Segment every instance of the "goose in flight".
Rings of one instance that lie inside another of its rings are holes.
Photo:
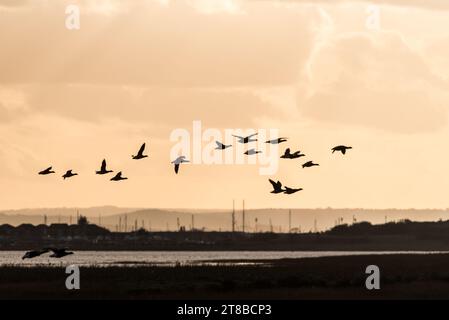
[[[309,167],[318,166],[320,165],[312,162],[314,161],[309,161],[305,163],[301,166],[304,168]]]
[[[253,148],[251,149],[250,149],[243,153],[246,155],[254,155],[260,153],[262,153],[262,151],[257,151]]]
[[[279,144],[283,142],[286,142],[287,140],[287,138],[282,137],[280,138],[279,138],[271,140],[267,140],[265,143],[274,144]]]
[[[287,194],[292,194],[297,192],[303,190],[302,188],[296,188],[298,189],[293,188],[285,187],[285,189],[284,193]]]
[[[68,178],[78,175],[77,173],[73,173],[72,170],[69,170],[62,176],[64,180],[67,178]]]
[[[352,147],[348,146],[341,145],[337,146],[333,148],[332,149],[332,153],[336,152],[334,151],[338,151],[340,152],[344,155],[348,149],[352,149]]]
[[[250,139],[253,137],[259,134],[257,133],[255,133],[246,137],[236,136],[238,135],[231,135],[239,139],[238,142],[241,143],[245,144],[250,142],[254,142],[258,140],[256,139]]]
[[[143,143],[138,152],[137,155],[133,155],[132,158],[133,159],[137,160],[142,159],[148,157],[148,155],[144,155],[143,153],[145,149],[146,143]]]
[[[107,170],[106,160],[104,159],[102,162],[102,163],[100,171],[96,171],[96,174],[102,175],[113,172],[112,170]]]
[[[178,158],[173,161],[172,160],[172,164],[174,164],[174,169],[176,174],[178,174],[180,164],[183,163],[187,163],[190,161],[188,160],[187,160],[185,156],[179,156]]]
[[[44,170],[39,172],[39,175],[46,175],[51,174],[56,172],[54,171],[52,171],[52,167],[50,167]]]
[[[225,145],[218,141],[215,141],[217,146],[215,149],[218,150],[225,150],[227,148],[232,147],[232,145]]]
[[[53,254],[49,256],[52,258],[61,258],[65,256],[74,254],[74,252],[66,251],[68,249],[62,248],[63,249],[53,248],[49,248],[46,250],[50,250],[54,253]]]
[[[294,159],[305,156],[305,154],[301,154],[301,152],[300,151],[296,151],[293,153],[291,153],[290,148],[287,148],[284,153],[281,157],[281,158],[288,159]]]
[[[276,194],[281,193],[282,193],[286,190],[282,189],[282,183],[279,181],[276,182],[271,179],[269,179],[269,181],[273,187],[273,189],[270,193]]]
[[[117,173],[114,177],[109,180],[112,181],[117,181],[125,180],[129,179],[126,177],[122,177],[122,173],[121,171]]]
[[[37,257],[43,254],[48,252],[50,250],[46,249],[41,249],[43,250],[37,250],[27,251],[22,258],[22,260],[27,259],[31,259],[35,257]]]

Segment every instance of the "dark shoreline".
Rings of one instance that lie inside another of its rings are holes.
[[[0,299],[449,299],[449,254],[398,254],[400,255],[370,255],[270,260],[256,260],[270,263],[270,267],[253,265],[183,266],[160,267],[150,266],[122,267],[81,267],[81,290],[68,291],[65,287],[66,276],[64,267],[35,267],[31,268],[13,267],[0,267]],[[365,288],[366,267],[373,264],[379,266],[381,278],[381,289],[369,291]],[[242,260],[242,262],[256,262],[252,260]]]

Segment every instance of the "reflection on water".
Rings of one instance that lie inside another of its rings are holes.
[[[73,255],[65,257],[61,259],[49,258],[49,253],[33,259],[22,260],[23,251],[0,251],[0,266],[10,265],[15,266],[58,266],[72,264],[76,264],[82,266],[127,266],[150,265],[162,266],[167,265],[215,265],[220,264],[233,265],[250,264],[257,263],[257,261],[252,262],[249,260],[273,260],[287,258],[304,258],[334,256],[359,255],[368,254],[427,254],[448,253],[446,252],[419,252],[415,251],[403,252],[344,252],[340,251],[320,252],[302,252],[294,251],[288,252],[256,251],[145,251],[141,252],[111,251],[78,251]]]

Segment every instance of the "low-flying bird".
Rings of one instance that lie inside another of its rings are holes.
[[[320,165],[312,162],[314,161],[309,161],[305,163],[301,166],[304,168],[307,167],[319,166]]]
[[[284,193],[287,194],[292,194],[297,192],[303,190],[302,188],[296,188],[298,189],[292,188],[290,188],[286,186],[285,189]]]
[[[245,144],[250,142],[254,142],[258,140],[256,139],[250,139],[253,137],[259,134],[257,133],[255,133],[246,137],[236,136],[238,135],[231,135],[239,139],[238,142],[241,143]]]
[[[126,177],[122,177],[122,173],[121,171],[117,173],[114,177],[109,180],[112,181],[117,181],[125,180],[129,179]]]
[[[107,170],[106,160],[104,159],[102,162],[101,169],[98,171],[96,171],[96,174],[102,175],[113,172],[112,170]]]
[[[250,149],[243,153],[246,155],[254,155],[260,153],[262,153],[262,151],[257,151],[253,148],[251,149]]]
[[[172,164],[174,164],[174,169],[176,174],[178,174],[180,164],[183,163],[187,163],[190,161],[188,160],[187,160],[185,156],[179,156],[178,158],[173,161],[172,160]]]
[[[300,151],[296,151],[293,153],[291,153],[290,148],[287,148],[284,153],[281,157],[281,158],[288,159],[294,159],[299,158],[305,156],[305,154],[301,154],[301,152]]]
[[[46,249],[41,249],[43,250],[37,250],[27,251],[22,258],[22,260],[27,259],[31,259],[39,256],[43,254],[48,252],[50,250]]]
[[[287,138],[282,137],[280,138],[279,138],[271,140],[267,140],[265,143],[275,144],[279,144],[283,142],[286,142],[287,140]]]
[[[77,173],[73,173],[72,170],[69,170],[62,176],[64,180],[67,178],[68,178],[78,175]]]
[[[53,254],[49,256],[52,258],[61,258],[65,256],[74,254],[74,252],[66,251],[68,249],[62,248],[63,249],[55,248],[48,248],[49,251],[50,249],[53,253]]]
[[[273,187],[273,189],[270,193],[276,194],[281,193],[282,193],[286,190],[282,189],[282,183],[279,181],[276,182],[271,179],[269,179],[269,181]]]
[[[46,175],[51,174],[56,172],[54,171],[52,171],[52,167],[50,167],[44,170],[39,172],[39,175]]]
[[[218,150],[223,150],[227,148],[232,147],[232,145],[225,145],[218,141],[215,141],[217,146],[215,149]]]
[[[352,147],[348,146],[341,145],[337,146],[333,148],[332,149],[332,153],[336,152],[334,151],[338,151],[340,152],[344,155],[348,149],[352,149]]]
[[[133,155],[132,158],[133,159],[137,160],[142,159],[148,157],[148,155],[144,155],[143,153],[145,149],[146,143],[143,143],[138,152],[137,155]]]

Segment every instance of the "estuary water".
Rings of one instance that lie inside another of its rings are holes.
[[[27,267],[38,266],[59,266],[63,265],[76,264],[80,266],[129,266],[152,265],[160,266],[171,265],[211,265],[224,264],[228,265],[249,264],[256,263],[256,260],[272,260],[288,258],[312,258],[316,257],[376,254],[431,254],[448,253],[437,251],[390,251],[374,252],[340,251],[312,251],[308,252],[294,251],[77,251],[73,254],[59,259],[49,257],[50,253],[31,259],[22,260],[23,251],[0,251],[0,266],[23,266]]]

